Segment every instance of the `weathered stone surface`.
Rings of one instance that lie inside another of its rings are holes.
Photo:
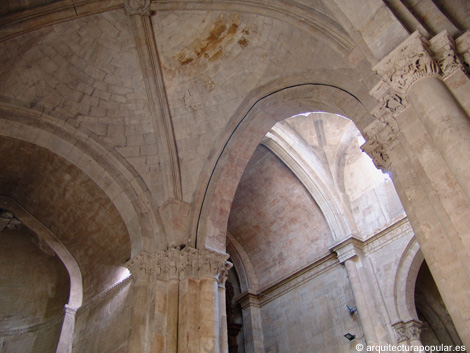
[[[415,281],[425,258],[443,298],[434,295],[434,312],[451,314],[456,326],[443,314],[451,342],[470,344],[468,305],[470,254],[469,118],[470,104],[469,1],[332,0],[195,1],[103,0],[4,0],[0,6],[0,196],[11,198],[38,227],[27,242],[22,238],[29,227],[14,211],[0,208],[0,322],[0,351],[17,352],[49,351],[117,353],[227,353],[226,309],[233,309],[231,319],[241,333],[236,341],[241,353],[320,352],[352,352],[357,343],[384,343],[420,346],[420,339],[437,342],[424,331],[439,324],[415,305],[415,283],[426,289],[431,279]],[[75,274],[69,270],[70,286],[55,247],[48,247],[38,228],[57,239],[75,262]],[[363,148],[386,174],[374,169],[369,158],[360,149],[362,134],[367,141]],[[236,299],[226,299],[224,286],[229,277]],[[350,343],[343,334],[356,335]]]

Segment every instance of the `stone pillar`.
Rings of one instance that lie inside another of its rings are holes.
[[[128,353],[149,353],[151,348],[150,335],[150,322],[153,321],[152,310],[152,301],[150,285],[151,285],[153,269],[153,258],[151,254],[143,252],[133,258],[126,264],[132,275],[134,281],[133,288],[132,310],[131,317],[131,330],[128,347]]]
[[[187,247],[178,253],[176,264],[179,274],[179,297],[178,348],[179,353],[201,352],[208,353],[220,353],[227,346],[220,340],[226,340],[226,332],[221,333],[221,327],[226,327],[221,322],[223,316],[219,311],[220,281],[224,283],[227,270],[232,265],[226,262],[229,255],[208,250],[198,250]],[[225,303],[225,294],[222,290],[223,299]]]
[[[394,183],[426,260],[461,338],[465,345],[470,345],[470,303],[466,300],[470,289],[470,184],[467,179],[470,174],[470,125],[467,113],[445,83],[459,75],[459,80],[468,80],[451,40],[445,33],[433,38],[429,43],[416,32],[385,58],[374,69],[384,78],[370,93],[381,102],[372,113],[377,119],[363,131],[367,141],[363,148],[373,159],[376,166],[391,173]]]
[[[65,313],[63,322],[60,336],[57,348],[57,353],[71,353],[72,351],[75,323],[77,309],[67,305],[64,306]]]
[[[264,342],[261,317],[258,296],[253,292],[249,290],[235,297],[235,300],[242,306],[243,322],[243,329],[246,353],[264,353]]]
[[[362,243],[358,238],[351,237],[331,247],[331,250],[337,253],[339,261],[345,265],[358,311],[359,316],[364,333],[367,345],[371,346],[375,346],[381,343],[390,343],[388,342],[381,342],[378,337],[375,327],[383,327],[374,304],[373,294],[370,290],[368,284],[367,274],[359,272],[364,272],[362,257]]]
[[[158,251],[153,254],[142,252],[127,263],[134,279],[131,321],[131,332],[128,348],[129,353],[163,352],[168,353],[227,353],[227,330],[225,314],[225,293],[224,286],[227,274],[232,265],[227,260],[228,254],[185,247],[184,249],[174,248],[164,251]],[[218,302],[222,297],[222,303]]]
[[[177,278],[172,278],[168,280],[167,293],[167,329],[165,337],[166,343],[165,342],[166,352],[171,353],[177,353],[178,341],[178,327],[179,305],[179,284]]]

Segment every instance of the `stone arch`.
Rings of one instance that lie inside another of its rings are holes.
[[[225,236],[231,204],[240,178],[254,150],[265,135],[277,122],[289,117],[306,112],[321,111],[344,115],[349,117],[354,121],[358,121],[368,115],[359,99],[352,94],[334,85],[317,83],[305,83],[290,86],[256,97],[249,97],[228,124],[225,133],[221,136],[220,145],[214,148],[208,167],[212,174],[202,176],[201,186],[199,194],[195,196],[192,233],[194,238],[189,240],[199,248],[206,247],[225,251]]]
[[[394,293],[396,313],[391,315],[393,320],[396,322],[400,321],[407,322],[412,320],[419,321],[415,304],[415,285],[419,270],[424,260],[424,257],[420,249],[420,247],[415,237],[413,237],[406,248],[400,260],[395,279],[394,289]]]
[[[152,210],[152,202],[147,188],[136,172],[116,153],[112,149],[96,140],[92,133],[79,128],[74,128],[53,117],[21,107],[0,102],[0,136],[10,137],[30,143],[46,149],[57,155],[82,170],[107,195],[120,214],[128,230],[131,246],[131,257],[139,253],[143,248],[164,247],[167,239],[160,239],[157,235],[164,236],[160,223]]]
[[[80,268],[76,261],[60,240],[55,237],[52,233],[33,216],[15,201],[7,197],[0,196],[0,203],[2,207],[12,212],[24,225],[37,234],[39,238],[43,239],[47,244],[58,256],[66,268],[70,278],[70,292],[68,305],[74,308],[78,308],[82,305],[83,297],[83,289],[82,276]]]
[[[241,287],[240,289],[242,293],[250,289],[258,290],[259,288],[258,282],[257,278],[256,273],[250,260],[248,256],[243,248],[235,238],[227,231],[227,253],[229,254],[239,278]]]

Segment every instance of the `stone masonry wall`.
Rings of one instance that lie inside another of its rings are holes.
[[[127,352],[127,345],[130,332],[130,323],[132,291],[132,279],[126,279],[123,283],[119,284],[108,292],[98,297],[78,310],[76,315],[75,338],[73,346],[73,353],[89,353],[93,352],[100,353],[122,353]]]

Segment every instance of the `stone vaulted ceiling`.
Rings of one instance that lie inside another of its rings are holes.
[[[45,149],[16,139],[3,137],[0,141],[0,162],[2,169],[0,176],[0,195],[8,197],[20,204],[54,234],[62,242],[79,264],[83,277],[84,300],[88,300],[114,283],[120,274],[119,267],[123,265],[130,256],[130,246],[129,235],[120,215],[107,197],[82,171]]]

